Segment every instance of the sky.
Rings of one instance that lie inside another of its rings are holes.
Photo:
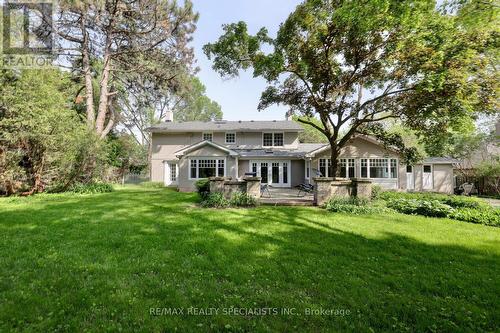
[[[266,81],[260,78],[253,78],[252,71],[241,72],[239,77],[234,79],[224,79],[211,68],[211,63],[202,51],[203,45],[216,41],[222,33],[222,24],[246,21],[250,33],[255,33],[262,27],[266,27],[271,36],[275,36],[281,22],[282,23],[301,1],[297,0],[194,0],[194,8],[200,15],[193,41],[197,61],[197,65],[200,69],[198,76],[206,87],[207,91],[207,96],[221,105],[225,120],[284,120],[287,108],[280,106],[272,106],[260,112],[257,109],[261,93],[266,88]]]

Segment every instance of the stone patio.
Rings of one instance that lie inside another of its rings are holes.
[[[285,188],[269,187],[269,194],[266,190],[262,195],[260,199],[261,204],[267,205],[284,206],[314,206],[314,200],[312,192],[310,194],[302,192],[298,197],[299,189],[295,188]]]

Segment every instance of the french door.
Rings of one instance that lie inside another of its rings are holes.
[[[274,160],[270,160],[258,161],[252,160],[249,164],[250,169],[249,171],[257,174],[257,176],[261,177],[261,183],[265,184],[269,184],[275,187],[290,187],[291,179],[291,161]]]
[[[178,164],[175,162],[165,162],[164,165],[165,169],[164,182],[165,186],[170,186],[177,185],[178,183]]]

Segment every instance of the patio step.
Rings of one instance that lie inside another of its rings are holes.
[[[314,204],[313,200],[296,198],[298,199],[288,198],[261,198],[259,202],[263,205],[284,206],[314,206]]]

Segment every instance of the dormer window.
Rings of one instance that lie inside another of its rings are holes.
[[[284,134],[282,133],[276,133],[272,132],[274,133],[263,133],[263,146],[266,147],[282,147],[284,144]]]
[[[205,132],[203,133],[202,134],[202,140],[205,141],[213,141],[213,134],[210,132]]]
[[[225,143],[228,144],[235,144],[236,142],[236,133],[232,133],[229,132],[225,133]]]

